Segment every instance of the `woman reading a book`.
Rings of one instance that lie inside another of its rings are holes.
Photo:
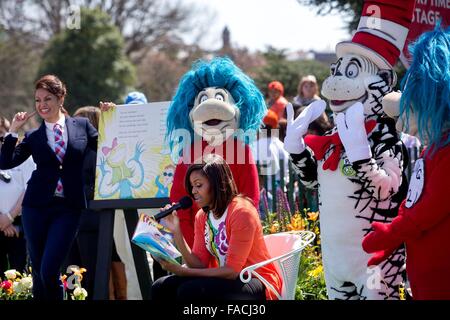
[[[152,285],[152,298],[156,300],[173,299],[181,300],[186,299],[241,300],[253,300],[276,299],[274,294],[264,286],[258,278],[252,278],[250,282],[245,284],[240,281],[239,274],[243,268],[270,258],[263,237],[262,227],[257,210],[249,199],[239,195],[229,167],[222,157],[214,154],[209,154],[203,157],[202,162],[191,165],[186,173],[185,184],[186,190],[202,209],[198,211],[195,220],[195,232],[193,248],[191,251],[182,235],[176,210],[162,222],[174,233],[174,240],[186,264],[182,266],[159,259],[163,268],[174,274],[159,279]],[[282,284],[280,277],[273,265],[269,264],[259,269],[259,273],[280,293]]]

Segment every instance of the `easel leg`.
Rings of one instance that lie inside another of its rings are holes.
[[[97,263],[96,268],[94,288],[93,299],[96,300],[109,300],[109,281],[111,261],[111,256],[113,241],[114,215],[114,210],[103,210],[99,212],[100,220],[99,229]]]
[[[146,252],[142,249],[133,243],[131,243],[131,247],[137,275],[142,296],[143,300],[151,300],[151,290],[152,282],[150,270],[147,259]],[[137,209],[130,209],[128,210],[124,210],[125,218],[126,223],[130,241],[131,241],[134,232],[139,219]]]

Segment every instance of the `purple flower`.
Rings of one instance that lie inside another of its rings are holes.
[[[285,193],[281,190],[281,187],[280,189],[282,197],[282,201],[284,208],[289,214],[290,217],[291,213],[291,212],[289,203]]]

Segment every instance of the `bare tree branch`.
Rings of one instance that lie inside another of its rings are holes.
[[[152,46],[158,43],[162,38],[173,37],[178,37],[184,34],[195,32],[195,19],[193,12],[204,12],[201,8],[195,7],[191,4],[182,4],[180,0],[49,0],[0,0],[0,25],[7,30],[15,30],[19,32],[32,32],[37,36],[43,39],[48,39],[65,28],[68,11],[71,6],[84,6],[90,8],[96,7],[109,14],[113,23],[117,26],[124,36],[126,43],[126,53],[129,55],[142,49],[147,46]]]

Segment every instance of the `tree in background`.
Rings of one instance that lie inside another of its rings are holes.
[[[348,29],[350,32],[356,29],[358,25],[360,18],[363,6],[364,0],[296,0],[301,4],[307,6],[317,6],[318,8],[317,13],[320,15],[326,15],[333,12],[338,12],[343,13],[349,18],[348,23]]]
[[[180,78],[190,67],[185,65],[178,59],[173,59],[164,52],[149,52],[142,60],[139,67],[137,69],[138,83],[136,87],[138,91],[145,93],[149,101],[167,101],[171,100],[179,81]]]
[[[125,38],[125,51],[128,56],[137,55],[139,58],[146,54],[142,50],[160,45],[160,39],[170,37],[176,38],[184,34],[189,34],[194,41],[198,41],[207,31],[212,17],[208,10],[192,3],[183,3],[179,0],[53,0],[0,0],[0,23],[5,29],[20,33],[31,33],[45,41],[50,39],[65,29],[68,23],[72,23],[79,8],[99,9],[108,14],[114,25],[116,25]],[[81,18],[81,28],[84,22]]]
[[[43,50],[31,39],[25,35],[21,37],[15,37],[0,28],[0,77],[1,81],[0,90],[0,112],[10,120],[17,111],[33,111],[34,105],[33,86],[40,59],[40,55]]]
[[[285,97],[289,100],[297,94],[297,90],[298,84],[301,78],[309,74],[315,75],[320,85],[326,77],[328,77],[330,72],[329,66],[317,61],[311,60],[289,61],[286,58],[286,54],[285,50],[279,50],[271,47],[270,46],[264,54],[266,61],[265,66],[261,67],[254,71],[254,79],[260,89],[263,93],[267,94],[267,85],[272,81],[276,80],[283,83],[285,90]]]
[[[99,9],[82,9],[81,16],[83,23],[81,29],[66,29],[53,38],[43,56],[38,76],[50,73],[56,74],[68,86],[68,95],[66,99],[66,105],[72,112],[75,108],[85,105],[97,105],[99,101],[107,101],[120,102],[129,87],[134,85],[135,77],[134,67],[124,53],[124,41],[117,27],[112,24],[110,17]]]

